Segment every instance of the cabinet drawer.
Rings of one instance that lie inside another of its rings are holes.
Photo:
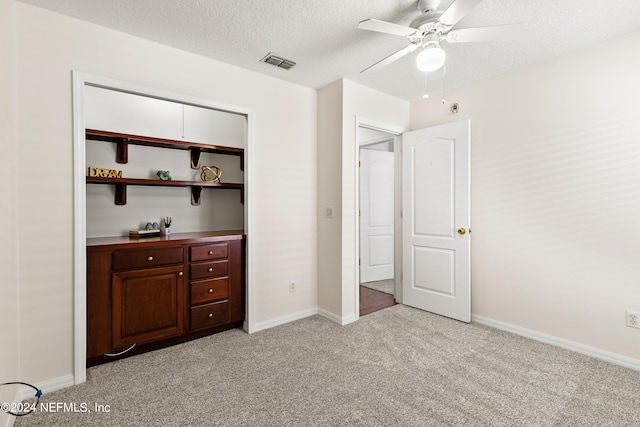
[[[229,322],[229,304],[227,301],[212,303],[190,308],[190,321],[191,329],[198,329],[216,326],[225,324]]]
[[[190,304],[192,305],[224,299],[227,299],[229,295],[229,280],[227,276],[208,280],[195,282],[191,282],[190,287]]]
[[[172,247],[170,248],[153,248],[134,250],[125,250],[113,252],[113,270],[119,270],[144,267],[153,267],[162,265],[182,263],[184,259],[182,247]]]
[[[228,276],[228,260],[222,260],[220,261],[208,262],[206,263],[190,264],[190,279],[193,280],[208,278],[218,277],[223,276]]]
[[[223,243],[218,243],[200,246],[194,246],[190,247],[190,261],[204,261],[224,258],[228,258],[228,242],[221,242]]]

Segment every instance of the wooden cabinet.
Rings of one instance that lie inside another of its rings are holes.
[[[244,237],[241,230],[212,232],[187,233],[141,239],[123,237],[87,239],[87,362],[89,366],[188,340],[243,325],[245,285],[244,276]]]

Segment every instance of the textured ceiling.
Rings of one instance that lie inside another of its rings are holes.
[[[359,21],[371,18],[407,25],[418,15],[417,0],[100,0],[20,0],[27,3],[160,43],[312,88],[320,88],[340,78],[345,78],[406,100],[420,98],[425,91],[425,83],[430,91],[456,87],[552,57],[632,31],[640,30],[640,0],[597,1],[591,0],[484,0],[454,27],[462,28],[513,23],[525,23],[522,36],[516,41],[448,44],[442,43],[447,53],[446,78],[431,75],[426,83],[425,74],[416,70],[414,52],[380,70],[363,75],[360,71],[406,45],[406,38],[356,29]],[[294,61],[298,64],[289,71],[258,61],[270,52]],[[452,0],[442,0],[440,9],[444,10]]]

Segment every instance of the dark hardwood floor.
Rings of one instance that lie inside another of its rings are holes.
[[[362,316],[390,307],[397,304],[393,295],[382,292],[362,286],[360,286],[360,316]]]

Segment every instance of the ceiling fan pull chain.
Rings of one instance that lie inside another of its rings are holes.
[[[442,102],[443,106],[446,102],[446,79],[447,75],[446,70],[446,62],[443,66],[443,85]]]
[[[424,79],[425,86],[425,90],[423,96],[424,100],[425,99],[429,98],[428,91],[428,75],[429,74],[425,73],[425,81]]]

